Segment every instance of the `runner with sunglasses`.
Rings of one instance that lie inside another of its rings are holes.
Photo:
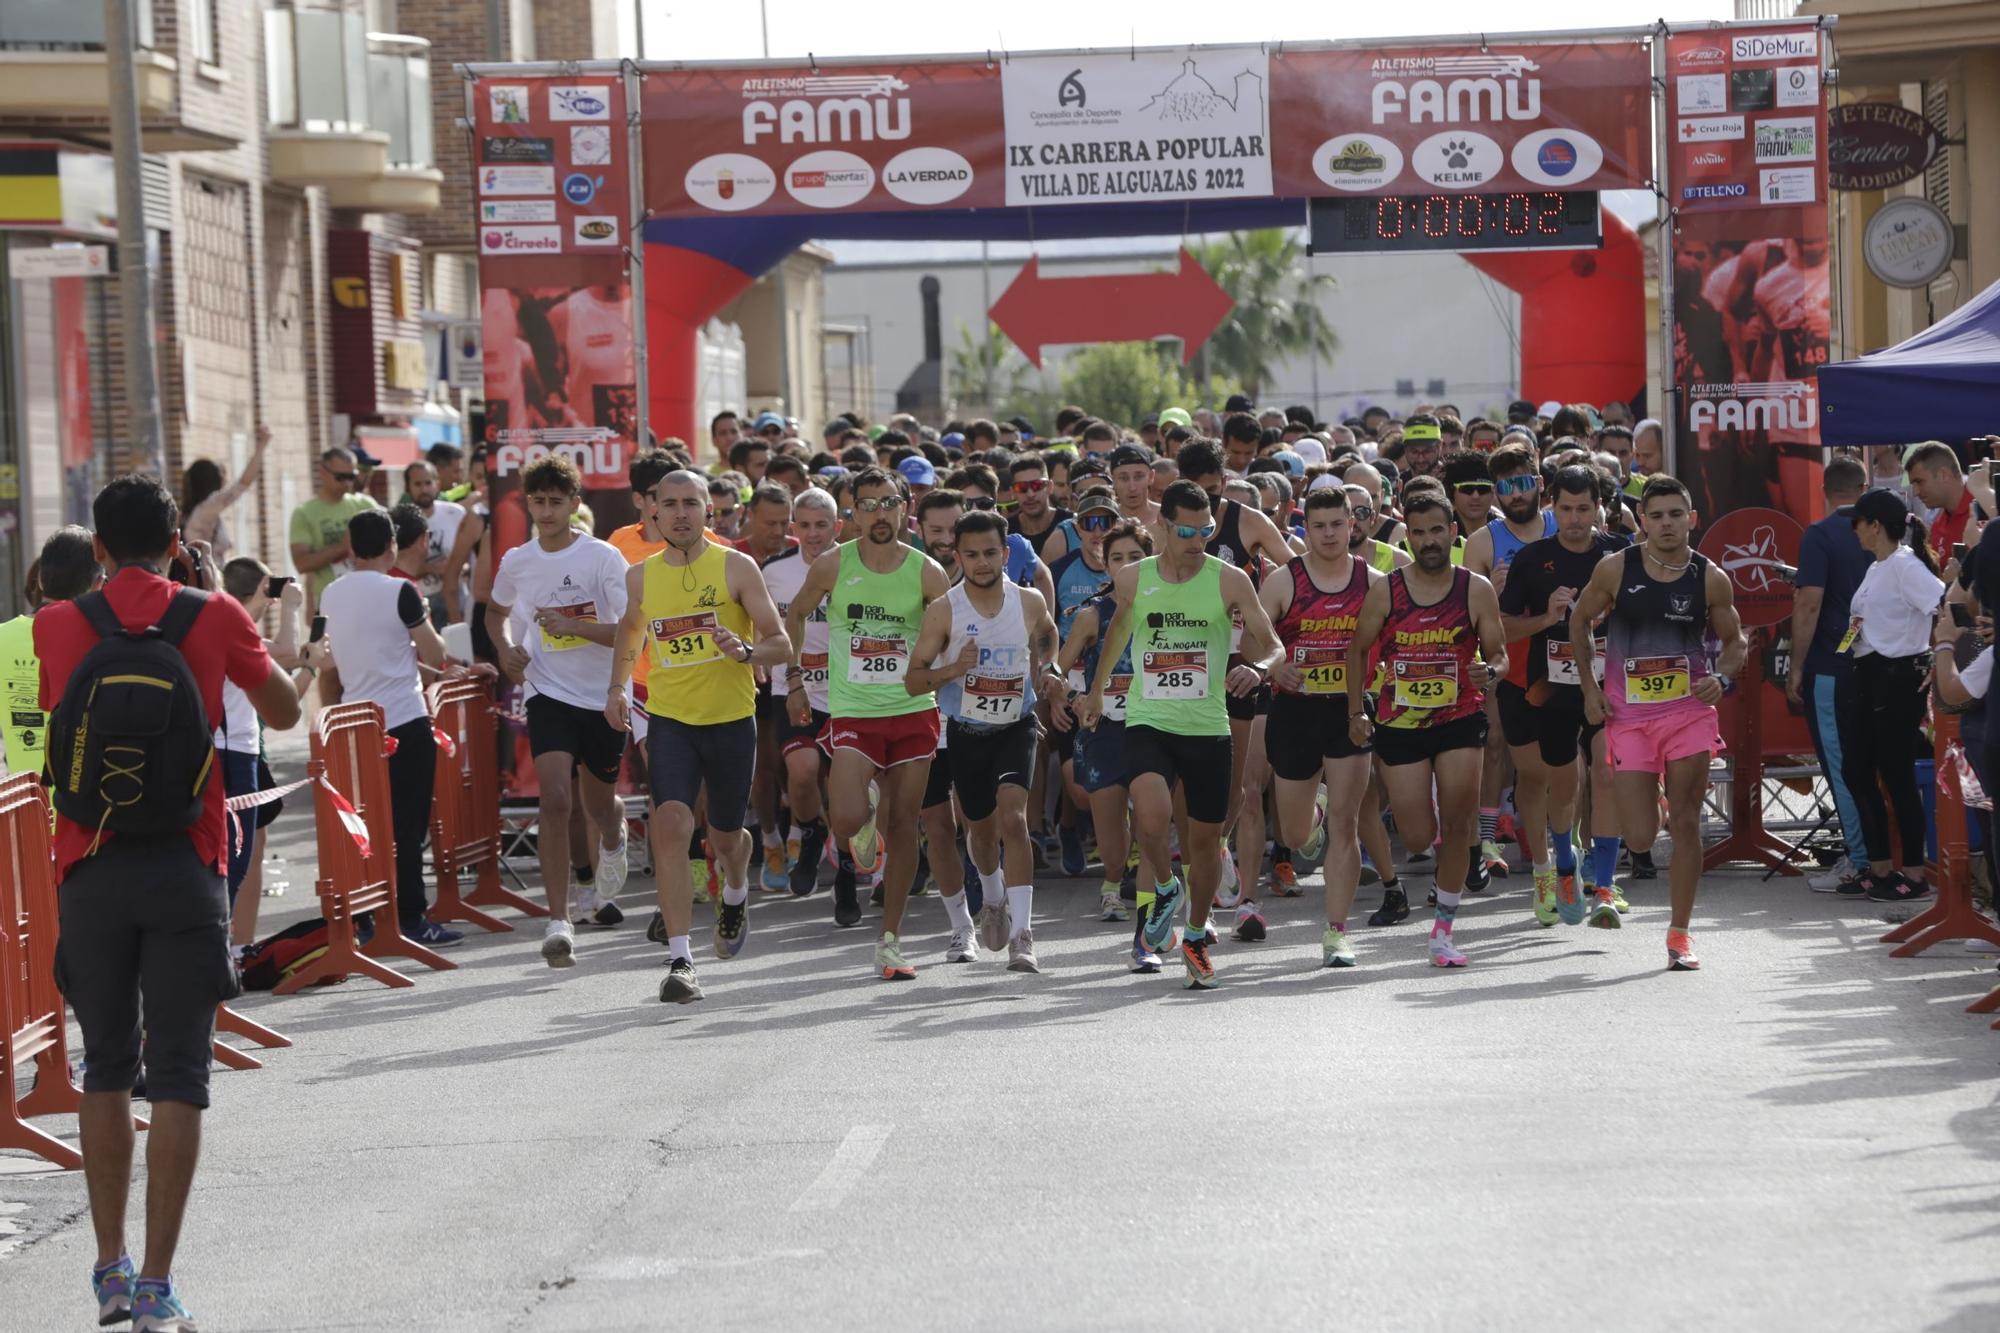
[[[1059,558],[1051,570],[1058,627],[1066,642],[1078,611],[1106,590],[1111,578],[1103,559],[1105,537],[1119,518],[1108,487],[1084,491],[1078,499],[1078,512],[1072,521],[1080,546]],[[1079,737],[1067,709],[1055,708],[1056,696],[1046,690],[1043,695],[1044,717],[1071,802],[1076,808],[1094,808],[1088,789],[1079,783],[1074,750]],[[1105,880],[1111,886],[1100,905],[1102,919],[1115,922],[1127,919],[1118,883],[1124,862],[1121,858],[1103,860]],[[1083,848],[1073,832],[1062,849],[1066,859],[1071,856],[1073,840],[1076,860],[1082,860]],[[1082,676],[1069,683],[1072,689],[1083,689]],[[1100,834],[1099,853],[1109,858]]]
[[[853,477],[853,505],[861,536],[822,555],[811,567],[785,618],[794,643],[802,643],[806,617],[822,598],[829,598],[829,815],[834,836],[849,840],[870,820],[869,784],[878,784],[880,806],[872,813],[884,845],[882,931],[875,952],[875,972],[885,980],[913,980],[916,969],[904,958],[898,937],[916,860],[917,817],[941,726],[932,695],[911,695],[904,685],[924,609],[949,590],[943,568],[903,542],[905,502],[898,477],[872,466]]]
[[[1366,534],[1378,517],[1377,503],[1365,487],[1350,483],[1343,486],[1348,502],[1350,517],[1350,549],[1354,556],[1376,572],[1385,573],[1412,561],[1408,552]]]
[[[1208,925],[1221,870],[1221,839],[1230,801],[1231,739],[1225,695],[1248,696],[1264,684],[1278,645],[1249,579],[1241,570],[1206,553],[1218,527],[1202,487],[1184,479],[1168,485],[1161,503],[1160,552],[1114,575],[1115,614],[1088,692],[1076,704],[1079,725],[1094,726],[1102,716],[1113,667],[1129,645],[1138,678],[1127,705],[1127,738],[1135,832],[1156,876],[1171,865],[1168,834],[1173,815],[1171,785],[1181,783],[1188,815],[1188,835],[1182,842],[1188,868],[1189,919],[1182,947],[1188,987],[1213,987]],[[1155,882],[1155,899],[1144,921],[1144,939],[1155,950],[1167,946],[1184,889],[1177,878]],[[1229,668],[1231,630],[1239,619],[1243,627],[1241,664]]]
[[[1467,959],[1454,943],[1453,932],[1475,819],[1487,724],[1483,704],[1489,677],[1506,672],[1506,654],[1496,597],[1487,579],[1450,565],[1451,509],[1439,494],[1427,487],[1411,491],[1404,515],[1416,560],[1370,587],[1348,655],[1347,686],[1350,735],[1356,746],[1372,741],[1383,766],[1383,781],[1405,846],[1413,851],[1437,845],[1436,912],[1428,947],[1435,967],[1463,967]],[[1377,723],[1372,723],[1363,705],[1369,654],[1381,643]]]
[[[1026,454],[1015,458],[1007,471],[1016,508],[1007,521],[1010,533],[1025,539],[1033,546],[1038,557],[1049,562],[1062,552],[1049,553],[1050,542],[1071,515],[1069,510],[1056,507],[1054,503],[1054,485],[1044,459],[1040,455]]]

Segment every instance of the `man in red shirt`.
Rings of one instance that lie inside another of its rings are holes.
[[[219,772],[209,773],[196,823],[180,832],[126,840],[57,817],[54,840],[59,902],[58,981],[82,1029],[85,1065],[79,1132],[98,1251],[93,1277],[103,1323],[145,1316],[164,1329],[187,1317],[171,1287],[171,1266],[199,1151],[200,1113],[208,1104],[210,1050],[216,1006],[239,992],[229,955],[224,786]],[[160,572],[181,556],[178,505],[155,477],[129,474],[105,486],[93,503],[97,559],[113,573],[100,594],[121,623],[134,632],[158,624],[179,589]],[[297,695],[283,672],[274,668],[257,629],[239,603],[225,596],[209,596],[180,645],[208,720],[222,717],[224,678],[243,689],[266,726],[288,730],[301,716]],[[78,667],[100,638],[75,602],[45,605],[33,624],[42,708],[54,713]],[[146,1251],[137,1272],[125,1250],[124,1226],[134,1141],[130,1096],[140,1069],[142,1033],[152,1127],[149,1137]]]
[[[1957,454],[1950,446],[1933,440],[1911,449],[1904,464],[1912,493],[1926,508],[1936,511],[1928,534],[1928,545],[1936,564],[1943,570],[1950,563],[1954,544],[1977,545],[1979,530],[1987,518],[1967,487]],[[1947,571],[1946,578],[1956,577],[1956,569]]]

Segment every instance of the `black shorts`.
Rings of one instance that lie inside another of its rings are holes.
[[[949,803],[952,796],[952,769],[948,744],[940,743],[932,758],[925,791],[920,809],[929,810]]]
[[[1463,748],[1483,749],[1487,740],[1488,722],[1483,709],[1471,715],[1446,723],[1426,727],[1408,728],[1377,726],[1373,734],[1375,753],[1385,765],[1400,766],[1433,760],[1446,751]]]
[[[1050,747],[1060,763],[1067,764],[1073,761],[1078,730],[1073,726],[1067,730],[1059,730],[1051,723],[1047,733]]]
[[[1221,824],[1227,816],[1232,780],[1232,738],[1226,735],[1188,737],[1145,725],[1128,723],[1125,732],[1129,773],[1133,780],[1147,773],[1160,775],[1170,786],[1177,780],[1182,784],[1189,819],[1200,823]]]
[[[1031,715],[998,730],[976,730],[954,720],[947,721],[948,749],[952,756],[950,781],[964,816],[968,821],[980,821],[992,815],[997,806],[998,787],[1011,784],[1026,789],[1032,784],[1035,764],[1037,727]]]
[[[531,754],[539,758],[542,754],[561,753],[570,755],[575,763],[601,781],[614,784],[618,779],[626,737],[612,727],[601,711],[584,708],[546,695],[530,695],[525,706]]]
[[[787,756],[797,749],[808,747],[817,748],[828,719],[828,714],[819,710],[809,709],[808,721],[803,726],[795,725],[787,708],[788,696],[782,696],[776,702],[780,705],[776,711],[776,735],[780,753]]]
[[[1225,692],[1227,716],[1234,722],[1246,722],[1268,713],[1273,692],[1268,685],[1263,685],[1244,697]]]
[[[1343,695],[1311,697],[1277,692],[1273,697],[1265,734],[1265,750],[1275,776],[1292,782],[1320,778],[1326,760],[1369,754],[1370,745],[1355,746],[1351,741],[1347,698]]]
[[[693,810],[705,785],[707,793],[707,824],[717,832],[735,832],[743,827],[754,767],[756,726],[753,716],[709,725],[691,725],[653,714],[648,723],[648,773],[654,807],[674,802]]]
[[[1601,724],[1590,724],[1586,718],[1580,687],[1550,686],[1548,699],[1540,704],[1530,702],[1527,692],[1505,680],[1495,690],[1504,735],[1509,746],[1537,746],[1545,764],[1554,768],[1574,762],[1580,753],[1586,754]]]
[[[756,685],[755,708],[754,715],[760,723],[768,721],[775,722],[782,719],[786,712],[786,697],[773,695],[768,680],[759,680]]]
[[[200,859],[186,835],[171,836],[114,841],[72,868],[58,890],[59,918],[54,970],[56,983],[74,1011],[83,1035],[84,1092],[126,1092],[135,1085],[143,1054],[149,1098],[208,1107],[211,1045],[216,1007],[241,993],[229,950],[229,897],[225,877]]]

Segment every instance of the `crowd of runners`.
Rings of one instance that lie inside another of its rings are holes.
[[[1176,953],[1189,987],[1215,986],[1219,940],[1264,941],[1266,899],[1300,894],[1299,876],[1324,861],[1323,966],[1353,967],[1425,903],[1427,958],[1444,969],[1469,963],[1456,918],[1463,898],[1524,872],[1539,923],[1617,929],[1628,906],[1617,875],[1649,879],[1662,824],[1680,848],[1698,847],[1720,696],[1746,653],[1727,577],[1691,547],[1689,492],[1659,469],[1660,428],[1611,407],[1514,404],[1505,421],[1463,420],[1451,406],[1333,423],[1234,402],[1221,414],[1170,408],[1131,427],[1065,408],[1048,439],[1025,423],[833,420],[816,446],[776,414],[711,421],[707,468],[678,440],[644,450],[629,466],[637,523],[592,537],[579,474],[561,454],[538,458],[518,476],[529,537],[496,559],[478,458],[444,540],[397,539],[439,625],[467,611],[469,652],[518,688],[539,797],[538,844],[551,914],[540,952],[556,968],[576,962],[579,929],[619,926],[635,831],[646,829],[659,899],[648,933],[667,949],[662,1001],[702,999],[695,961],[697,903],[717,960],[751,947],[753,892],[811,897],[827,882],[835,926],[875,916],[872,971],[888,981],[916,975],[910,898],[934,892],[944,909],[942,961],[1036,972],[1036,877],[1098,875],[1093,914],[1130,925],[1129,969],[1158,973]],[[1690,932],[1701,858],[1671,860],[1667,966],[1699,967]],[[416,465],[407,509],[438,522],[436,468]],[[402,928],[436,946],[458,938],[407,900]],[[402,620],[421,651],[430,626],[408,592]],[[330,504],[352,457],[336,449],[323,465]],[[347,658],[339,623],[329,627],[330,673]]]

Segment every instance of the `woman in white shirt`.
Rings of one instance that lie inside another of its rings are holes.
[[[1925,547],[1925,527],[1893,492],[1866,492],[1855,505],[1852,520],[1856,536],[1873,560],[1851,602],[1851,622],[1840,648],[1855,658],[1851,687],[1836,704],[1843,773],[1858,807],[1870,866],[1841,892],[1887,902],[1906,902],[1931,896],[1925,869],[1926,820],[1915,774],[1925,710],[1932,619],[1945,590]],[[1891,813],[1902,854],[1900,872],[1891,860]]]

